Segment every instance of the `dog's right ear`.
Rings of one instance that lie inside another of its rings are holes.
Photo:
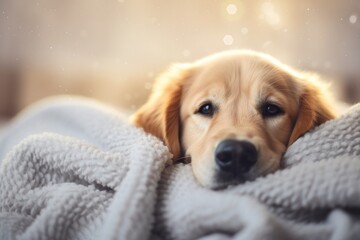
[[[328,96],[327,89],[325,85],[313,78],[308,77],[308,80],[306,84],[302,83],[302,93],[299,99],[299,107],[296,120],[289,140],[288,145],[290,145],[296,141],[300,137],[305,133],[316,126],[320,125],[327,121],[336,117],[335,111],[333,111],[334,105],[331,97]]]
[[[160,75],[154,84],[153,90],[148,101],[132,116],[132,122],[137,126],[142,128],[147,132],[161,139],[168,147],[173,156],[173,160],[176,160],[181,155],[180,130],[180,105],[183,88],[184,85],[190,77],[192,71],[190,65],[182,64],[176,64],[169,68],[169,70]]]

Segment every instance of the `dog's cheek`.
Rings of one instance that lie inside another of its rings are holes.
[[[267,124],[267,129],[270,134],[268,134],[272,137],[271,141],[276,141],[282,143],[284,146],[287,145],[288,140],[291,134],[291,120],[289,116],[285,115],[277,118],[271,119],[268,120],[266,126]]]
[[[195,155],[195,156],[192,161],[192,167],[195,178],[199,181],[201,185],[211,188],[214,182],[215,178],[215,167],[214,162],[211,157],[208,157],[207,154],[202,154],[198,155]]]
[[[215,168],[214,153],[214,149],[209,141],[203,138],[202,138],[192,144],[188,149],[187,153],[191,156],[191,160],[193,171],[197,179],[198,178],[203,180],[201,182],[209,184],[209,182],[213,179],[214,175]]]
[[[192,145],[197,143],[200,144],[205,141],[206,141],[206,135],[205,137],[208,128],[208,124],[204,121],[199,120],[196,123],[196,119],[200,117],[191,117],[186,120],[182,125],[182,138],[181,136],[183,146],[185,151],[191,147]],[[198,124],[199,121],[202,124]]]
[[[286,149],[285,145],[277,141],[274,141],[271,146],[268,143],[264,142],[260,142],[259,151],[259,158],[256,164],[256,168],[254,170],[254,174],[257,176],[266,174],[274,171],[278,169],[280,165],[280,161],[283,153],[284,153]]]

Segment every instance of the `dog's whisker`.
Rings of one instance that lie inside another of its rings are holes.
[[[183,156],[185,157],[180,157],[176,159],[177,161],[180,160],[186,159],[191,157],[189,156]]]
[[[183,161],[185,163],[190,163],[191,161],[191,156],[182,156],[184,157],[180,157],[176,159],[176,162],[181,161]]]

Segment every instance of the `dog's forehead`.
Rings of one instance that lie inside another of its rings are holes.
[[[258,57],[244,56],[239,56],[235,57],[218,59],[208,62],[199,68],[199,71],[191,85],[195,92],[202,90],[210,95],[223,95],[230,94],[230,95],[242,92],[245,93],[249,93],[253,92],[252,89],[260,89],[269,86],[274,86],[274,84],[282,85],[286,85],[285,80],[280,69],[277,68],[269,62]]]

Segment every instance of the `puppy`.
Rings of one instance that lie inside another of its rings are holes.
[[[194,175],[202,186],[215,189],[232,184],[240,183],[277,170],[280,166],[281,159],[288,146],[312,128],[326,121],[335,117],[330,100],[324,86],[311,75],[298,72],[279,62],[275,59],[267,55],[251,51],[236,50],[218,53],[189,64],[176,64],[160,76],[155,83],[154,88],[149,100],[133,115],[132,119],[136,126],[142,127],[145,131],[161,139],[168,147],[172,153],[174,161],[186,158],[190,159]]]

